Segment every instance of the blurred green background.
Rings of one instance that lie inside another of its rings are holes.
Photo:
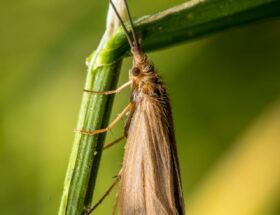
[[[149,54],[165,81],[168,88],[173,109],[186,205],[190,215],[280,215],[280,21],[272,20],[224,32],[155,52]],[[108,1],[25,0],[27,1],[2,1],[0,9],[0,70],[1,74],[0,85],[0,214],[46,215],[57,214],[70,152],[86,74],[85,59],[97,45],[104,30]],[[95,201],[100,197],[112,182],[112,178],[117,174],[120,168],[123,154],[123,143],[103,153],[96,189]],[[153,0],[129,1],[133,17],[154,13],[183,2],[183,0]],[[118,114],[129,100],[129,90],[116,95],[112,118]],[[111,214],[115,194],[111,194],[109,198],[96,210],[96,214]],[[131,59],[125,59],[119,83],[127,81]],[[124,122],[120,124],[107,135],[106,143],[121,135]]]

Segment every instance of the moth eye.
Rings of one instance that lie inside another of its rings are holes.
[[[140,73],[141,72],[139,68],[138,67],[134,67],[132,70],[133,77],[134,76],[138,76]]]
[[[144,68],[144,72],[149,73],[154,71],[154,66],[150,64],[149,64]]]

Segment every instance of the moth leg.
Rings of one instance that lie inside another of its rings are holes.
[[[107,149],[120,142],[124,139],[126,138],[123,136],[118,138],[117,139],[110,143],[105,145],[103,148],[103,150]]]
[[[95,91],[84,89],[83,91],[85,92],[97,94],[104,95],[108,95],[118,93],[122,90],[128,86],[132,84],[132,80],[129,80],[129,81],[125,83],[116,89],[115,90],[107,91]]]
[[[121,119],[132,107],[132,103],[129,103],[121,113],[108,125],[108,127],[101,129],[92,131],[76,130],[74,131],[77,132],[78,132],[82,134],[92,135],[92,136],[97,134],[106,132],[113,128],[116,123],[120,120],[121,120]]]
[[[115,215],[117,210],[118,202],[119,195],[119,191],[117,191],[116,198],[115,198],[113,206],[112,215]],[[119,173],[119,179],[121,177]]]
[[[86,213],[86,215],[88,215],[94,211],[103,201],[111,192],[112,190],[118,182],[120,178],[118,176],[115,181],[113,183],[108,189],[105,193],[92,208],[88,209],[85,209]]]

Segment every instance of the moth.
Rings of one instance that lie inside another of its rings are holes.
[[[128,113],[124,134],[127,140],[124,157],[121,170],[118,177],[119,185],[117,195],[117,202],[119,206],[119,213],[122,215],[185,215],[185,210],[179,164],[178,160],[171,107],[166,89],[160,77],[154,67],[141,47],[135,33],[133,24],[126,0],[124,0],[131,27],[132,37],[130,35],[112,0],[109,1],[119,19],[131,48],[131,53],[133,57],[133,66],[129,73],[129,81],[117,89],[106,92],[97,92],[85,90],[87,92],[93,92],[99,94],[112,94],[120,91],[127,86],[131,86],[131,94],[130,103],[112,123],[106,128],[94,131],[79,131],[84,134],[93,135],[110,130],[124,115]],[[115,184],[115,182],[106,193],[107,195]],[[95,207],[87,211],[89,215]],[[103,197],[96,206],[104,199]]]

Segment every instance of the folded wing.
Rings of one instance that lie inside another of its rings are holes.
[[[133,111],[127,134],[128,134],[120,182],[118,196],[120,207],[120,214],[125,215],[141,214],[154,215],[154,214],[163,215],[184,214],[184,204],[182,194],[179,168],[178,163],[171,112],[168,99],[159,100],[152,97],[144,96],[135,106],[136,109]]]

